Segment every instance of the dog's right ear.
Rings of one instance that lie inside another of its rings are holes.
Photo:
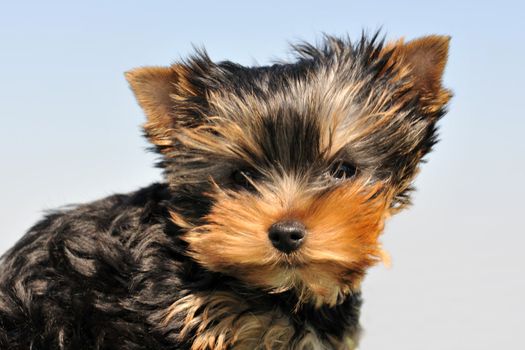
[[[145,112],[147,119],[144,129],[149,140],[161,149],[168,148],[172,145],[172,135],[178,127],[198,124],[205,112],[206,106],[205,90],[195,77],[191,67],[181,64],[175,64],[168,67],[141,67],[126,72],[125,76],[139,104]]]

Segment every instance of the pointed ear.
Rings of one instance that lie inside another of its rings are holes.
[[[408,73],[411,77],[413,89],[420,95],[424,108],[433,111],[439,108],[449,101],[452,95],[450,91],[442,87],[442,78],[447,60],[450,37],[448,36],[431,35],[419,38],[405,43],[401,40],[386,46],[385,49],[392,52],[391,60],[396,64],[408,68]]]
[[[143,127],[147,136],[152,143],[162,148],[171,146],[172,141],[171,134],[177,125],[190,123],[195,118],[193,104],[202,103],[204,92],[191,82],[191,73],[189,68],[181,64],[175,64],[168,67],[141,67],[126,72],[125,76],[139,104],[145,112],[147,120]]]

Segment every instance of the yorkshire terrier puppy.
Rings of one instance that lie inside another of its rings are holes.
[[[166,180],[129,194],[114,195],[95,202],[51,213],[34,227],[2,257],[0,269],[0,349],[95,349],[282,350],[355,349],[359,338],[360,284],[368,268],[384,258],[379,240],[386,218],[409,205],[411,186],[422,159],[436,142],[436,123],[443,115],[452,93],[440,83],[447,58],[449,37],[429,36],[407,42],[401,40],[385,44],[376,37],[364,36],[358,42],[326,36],[321,45],[301,44],[293,47],[297,60],[249,68],[228,61],[215,63],[202,51],[185,61],[166,67],[141,67],[125,74],[147,117],[144,132],[160,155]]]

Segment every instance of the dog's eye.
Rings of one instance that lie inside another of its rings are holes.
[[[253,185],[251,184],[250,180],[255,180],[257,176],[257,174],[255,170],[247,168],[248,169],[242,169],[234,171],[231,176],[233,183],[237,186],[248,189],[252,189]]]
[[[337,163],[332,167],[330,175],[334,178],[337,179],[348,179],[353,177],[357,173],[357,169],[356,166],[350,163],[346,162],[340,162],[342,163]]]

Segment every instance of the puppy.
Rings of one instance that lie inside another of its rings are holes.
[[[319,46],[303,43],[293,47],[297,59],[268,66],[246,67],[228,61],[215,63],[203,52],[168,67],[143,67],[125,74],[147,117],[144,133],[160,156],[159,166],[164,170],[164,181],[128,194],[114,195],[95,202],[51,213],[34,226],[0,261],[0,348],[5,349],[103,349],[280,350],[355,349],[359,339],[360,284],[368,268],[385,258],[379,240],[386,218],[409,205],[411,186],[421,161],[436,142],[436,122],[443,116],[452,93],[440,83],[447,57],[449,37],[427,36],[406,43],[401,40],[384,45],[377,35],[354,41],[327,36]]]

